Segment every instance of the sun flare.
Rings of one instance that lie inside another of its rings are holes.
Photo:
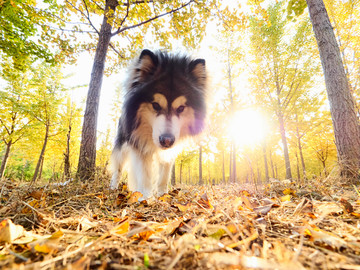
[[[268,129],[268,125],[266,119],[262,113],[254,109],[243,109],[245,110],[236,111],[233,116],[229,118],[228,125],[228,129],[231,139],[235,140],[237,146],[244,147],[249,146],[253,146],[259,143],[264,139]]]

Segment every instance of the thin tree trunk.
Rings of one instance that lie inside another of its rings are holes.
[[[48,140],[49,134],[49,126],[50,125],[46,124],[45,136],[43,146],[37,163],[33,177],[31,183],[32,184],[37,180],[40,170],[40,169],[45,152]]]
[[[297,151],[296,154],[296,158],[297,162],[296,167],[297,165],[297,176],[299,182],[301,179],[300,169],[299,162],[299,157]]]
[[[264,141],[262,149],[263,148],[264,165],[265,169],[265,181],[266,183],[269,179],[268,163],[267,161],[266,146],[266,142]]]
[[[286,179],[291,179],[292,177],[290,160],[289,155],[288,146],[287,141],[285,128],[284,123],[283,115],[280,113],[278,113],[278,117],[279,123],[280,131],[283,147],[285,163],[286,171]]]
[[[229,163],[229,181],[227,182],[231,183],[233,182],[232,173],[232,143],[230,144],[230,148]]]
[[[190,184],[191,177],[190,173],[191,169],[190,170],[190,165],[189,163],[188,172],[188,179],[187,184]]]
[[[95,174],[96,150],[96,139],[98,110],[101,88],[105,65],[107,51],[110,43],[112,26],[108,22],[108,18],[112,18],[118,5],[118,1],[114,0],[106,0],[105,11],[102,24],[99,35],[91,76],[87,98],[83,124],[78,167],[77,174],[78,178],[83,181],[93,179]]]
[[[6,148],[4,156],[1,164],[0,171],[0,180],[4,175],[4,174],[6,167],[7,162],[9,157],[10,151],[12,144],[12,140],[10,140],[10,141],[6,143]]]
[[[272,155],[271,151],[269,151],[270,153],[269,152],[270,162],[272,173],[272,178],[276,178],[275,175],[274,165],[272,157]]]
[[[233,172],[232,175],[233,179],[233,183],[235,183],[237,178],[236,163],[236,145],[234,141],[233,146],[233,158],[232,156],[233,164],[232,168]]]
[[[222,151],[222,181],[224,185],[226,181],[225,178],[225,151]]]
[[[202,169],[202,146],[200,146],[199,149],[199,185],[203,185],[204,183],[203,184]]]
[[[180,167],[179,174],[180,174],[179,181],[181,185],[182,183],[182,173],[183,161],[181,161],[180,163]]]
[[[70,159],[70,147],[71,129],[71,121],[69,121],[69,126],[67,136],[67,144],[66,151],[64,154],[64,166],[65,180],[71,179]]]
[[[330,110],[334,127],[335,143],[337,148],[338,158],[341,168],[341,175],[348,177],[358,177],[358,173],[360,165],[360,132],[353,98],[351,94],[343,63],[341,57],[340,50],[333,31],[323,0],[307,0],[310,17],[317,42],[321,61],[324,73],[327,92],[330,105]]]
[[[171,178],[171,183],[172,187],[174,187],[176,183],[176,177],[175,172],[176,174],[175,169],[175,161],[172,167]]]
[[[297,124],[296,129],[296,133],[298,146],[300,158],[301,164],[302,165],[303,179],[306,179],[306,169],[304,160],[302,147],[301,138],[298,125],[298,116],[296,113],[296,122]]]

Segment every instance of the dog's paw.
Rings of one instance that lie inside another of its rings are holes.
[[[117,189],[118,188],[119,180],[116,178],[112,178],[110,184],[110,189],[113,190]]]

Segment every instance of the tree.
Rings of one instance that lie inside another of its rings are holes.
[[[36,73],[34,72],[33,82],[32,82],[35,89],[34,94],[36,101],[33,105],[32,112],[33,117],[38,120],[40,124],[44,126],[45,129],[44,138],[41,150],[34,173],[32,180],[32,184],[41,176],[46,148],[48,143],[49,138],[54,136],[63,131],[57,127],[60,126],[59,111],[59,105],[61,104],[63,97],[61,93],[64,89],[60,83],[61,74],[59,72],[57,67],[51,68],[45,64],[39,66]]]
[[[186,2],[178,0],[176,1],[164,1],[156,2],[150,1],[120,2],[116,0],[108,0],[95,2],[91,1],[67,0],[66,2],[70,10],[80,15],[81,21],[91,27],[93,31],[86,31],[91,35],[95,35],[97,40],[96,49],[87,98],[83,124],[78,170],[78,177],[83,180],[94,177],[96,156],[96,134],[98,109],[102,80],[104,72],[107,53],[109,47],[117,53],[117,60],[122,62],[132,56],[144,42],[144,35],[151,30],[153,35],[165,45],[167,40],[172,37],[178,39],[180,35],[184,43],[193,46],[199,42],[204,31],[212,2],[190,0]],[[101,14],[103,17],[100,30],[96,27],[94,22],[96,17]],[[112,43],[109,41],[116,36],[120,36],[119,41]],[[168,20],[164,19],[165,15],[171,16]],[[161,27],[165,24],[168,28]],[[77,29],[81,26],[76,25]]]
[[[0,127],[4,131],[0,132],[1,138],[5,145],[5,151],[0,168],[0,178],[3,177],[11,150],[12,146],[25,136],[30,126],[32,119],[29,113],[31,104],[31,101],[29,100],[30,94],[28,90],[29,86],[29,72],[21,72],[14,67],[12,61],[8,58],[8,62],[4,62],[2,66],[2,72],[3,70],[2,78],[8,83],[4,91],[0,91],[0,102],[2,109],[0,112]]]
[[[325,78],[325,82],[329,101],[331,114],[334,128],[335,140],[339,161],[341,168],[341,174],[346,177],[358,177],[360,165],[360,131],[353,98],[351,94],[347,77],[345,71],[340,52],[323,0],[306,0],[308,6],[310,17],[317,42]]]
[[[63,21],[58,18],[57,14],[61,13],[61,7],[57,4],[56,0],[51,0],[41,1],[41,9],[35,0],[13,0],[9,1],[2,1],[0,5],[0,52],[2,52],[1,58],[15,58],[16,68],[22,69],[26,68],[26,60],[29,58],[42,60],[52,64],[60,62],[74,50],[69,45],[66,35],[55,35],[56,27],[61,27]]]
[[[313,54],[311,50],[312,38],[309,34],[311,30],[308,20],[303,19],[296,25],[292,25],[293,30],[287,33],[288,28],[287,21],[282,12],[284,1],[281,1],[276,4],[269,7],[265,15],[250,17],[250,26],[253,55],[251,71],[254,77],[253,84],[256,90],[255,95],[258,101],[269,110],[273,111],[277,118],[283,149],[286,172],[286,178],[292,178],[291,167],[288,145],[288,139],[286,133],[286,123],[293,110],[296,100],[310,87],[312,80],[312,76],[316,73],[317,67],[317,63],[313,61]]]

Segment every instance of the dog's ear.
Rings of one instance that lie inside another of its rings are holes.
[[[189,70],[191,74],[195,79],[200,86],[205,86],[206,80],[206,75],[205,60],[203,59],[198,59],[191,61],[189,65]]]
[[[145,78],[147,76],[152,73],[157,66],[158,64],[158,59],[156,55],[151,51],[147,49],[144,49],[141,53],[139,59],[138,67],[139,75],[141,79]]]

